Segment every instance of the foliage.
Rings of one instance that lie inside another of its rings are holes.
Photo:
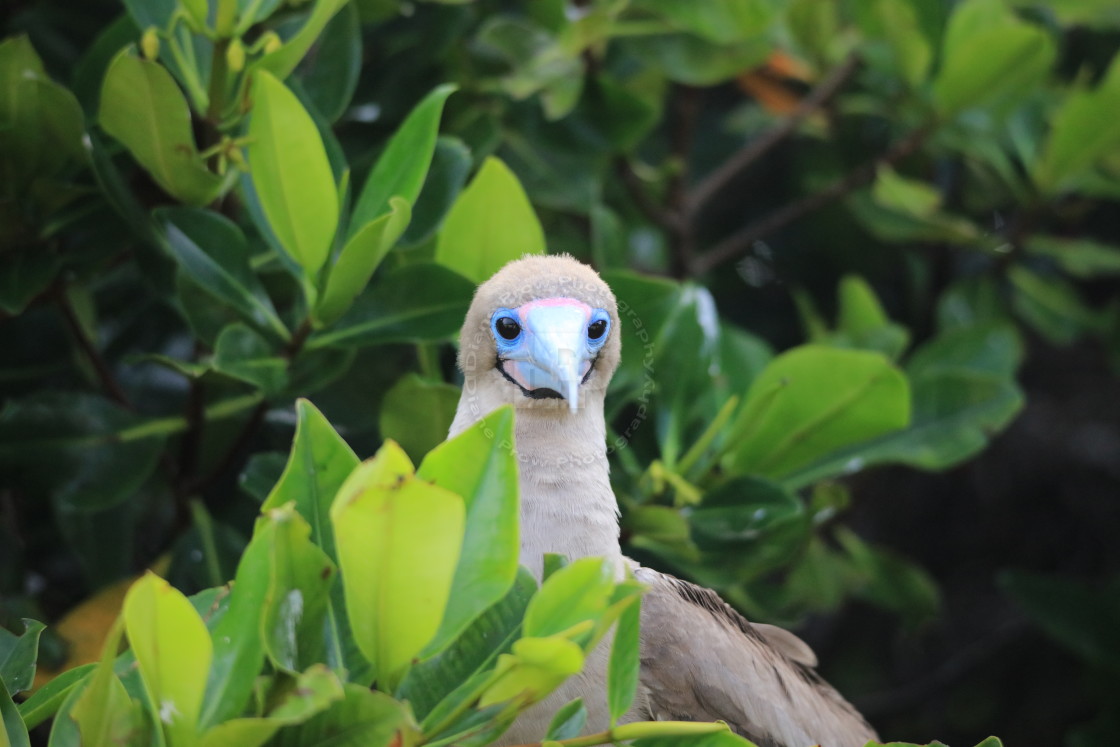
[[[88,664],[52,680],[18,708],[31,725],[57,712],[57,740],[144,734],[157,741],[314,743],[346,724],[370,742],[492,738],[525,702],[514,697],[529,680],[549,690],[620,614],[620,640],[632,640],[630,611],[589,608],[593,634],[517,630],[566,576],[592,567],[576,562],[535,590],[500,548],[517,534],[507,466],[491,442],[442,442],[457,397],[449,350],[476,283],[523,252],[568,251],[599,267],[619,298],[625,354],[608,399],[614,479],[629,553],[711,585],[751,616],[792,623],[859,597],[917,626],[938,614],[938,590],[925,571],[846,526],[854,475],[883,464],[944,471],[978,454],[1024,405],[1016,374],[1029,335],[1059,346],[1091,338],[1120,366],[1120,307],[1105,283],[1120,273],[1120,251],[1096,217],[1120,197],[1120,139],[1105,123],[1120,104],[1120,57],[1108,42],[1072,49],[1068,39],[1086,30],[1107,42],[1120,24],[1108,3],[969,0],[957,3],[739,0],[701,4],[640,0],[490,2],[127,0],[92,4],[86,29],[62,25],[46,3],[24,10],[0,45],[0,388],[0,471],[20,519],[0,520],[0,617],[53,619],[80,600],[112,607],[114,585],[160,560],[171,586],[146,575],[125,597],[123,628],[97,627],[104,655],[68,660],[54,631],[32,624],[0,649],[6,689],[25,691],[40,641],[39,672]],[[624,711],[634,679],[620,653],[610,691],[612,713]],[[419,598],[392,560],[432,556]],[[1053,619],[1027,604],[1060,640],[1078,639],[1078,619]],[[183,639],[183,660],[166,662],[149,651],[163,635]],[[784,182],[760,187],[751,175],[782,153]],[[554,723],[557,740],[577,732],[578,706]],[[438,508],[443,524],[416,528],[418,505]],[[491,628],[501,644],[464,657]],[[297,411],[291,461],[279,453],[301,398]],[[45,577],[60,603],[23,582]],[[1022,600],[1042,592],[1022,582],[1008,587]],[[358,466],[388,436],[401,442]],[[377,554],[353,543],[383,535]],[[568,589],[549,602],[569,609]]]

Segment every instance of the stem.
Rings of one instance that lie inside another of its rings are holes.
[[[550,742],[568,747],[586,747],[648,737],[697,736],[729,731],[728,725],[721,722],[652,721],[624,724],[598,733]],[[514,747],[542,747],[543,742],[521,744]]]
[[[777,125],[739,150],[719,168],[710,174],[696,186],[689,197],[686,213],[689,224],[693,223],[707,203],[739,175],[797,130],[801,123],[833,97],[858,69],[860,60],[858,54],[853,51],[802,99],[794,110]]]
[[[737,395],[732,395],[724,404],[704,432],[680,460],[676,466],[677,472],[688,479],[689,473],[703,455],[711,446],[733,414],[739,403],[740,399]]]
[[[700,275],[723,263],[748,252],[755,241],[836,200],[871,182],[880,166],[893,164],[916,151],[927,139],[931,131],[931,127],[923,127],[913,132],[882,155],[860,165],[816,193],[790,203],[751,223],[722,240],[704,254],[694,259],[690,265],[692,275]]]
[[[209,103],[209,99],[207,93],[198,77],[196,66],[184,56],[183,48],[179,45],[179,40],[172,34],[167,37],[167,47],[183,75],[185,84],[196,108],[200,110],[205,109]]]
[[[442,381],[439,362],[438,349],[434,344],[426,343],[416,344],[416,350],[420,371],[423,378],[433,381]]]
[[[208,585],[213,587],[220,586],[228,580],[222,577],[217,547],[214,541],[213,530],[213,523],[210,515],[200,501],[191,501],[190,506],[193,523],[198,529],[208,576]]]
[[[100,352],[86,334],[66,292],[62,291],[58,295],[58,302],[68,327],[74,336],[77,343],[93,367],[102,387],[105,391],[106,396],[131,411],[134,407],[120,386],[110,368]]]

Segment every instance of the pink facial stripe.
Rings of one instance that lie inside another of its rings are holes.
[[[551,298],[539,299],[525,303],[517,309],[518,314],[522,323],[526,321],[528,314],[533,310],[538,308],[553,307],[561,307],[568,306],[578,308],[583,312],[585,320],[589,320],[592,310],[588,305],[575,299],[564,297],[555,297]]]

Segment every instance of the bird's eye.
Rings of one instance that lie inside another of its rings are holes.
[[[594,321],[588,326],[587,333],[589,339],[593,340],[597,340],[603,337],[607,330],[607,320],[599,319]]]
[[[511,317],[506,316],[498,319],[494,322],[494,327],[498,335],[505,340],[511,341],[517,338],[521,331],[521,327],[518,322]]]

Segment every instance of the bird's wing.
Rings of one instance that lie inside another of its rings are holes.
[[[665,720],[723,720],[736,732],[763,747],[861,747],[878,736],[861,715],[811,668],[816,659],[809,647],[792,634],[770,626],[754,626],[710,590],[640,566],[634,570],[638,579],[650,587],[642,602],[641,683],[649,698],[648,717]]]

